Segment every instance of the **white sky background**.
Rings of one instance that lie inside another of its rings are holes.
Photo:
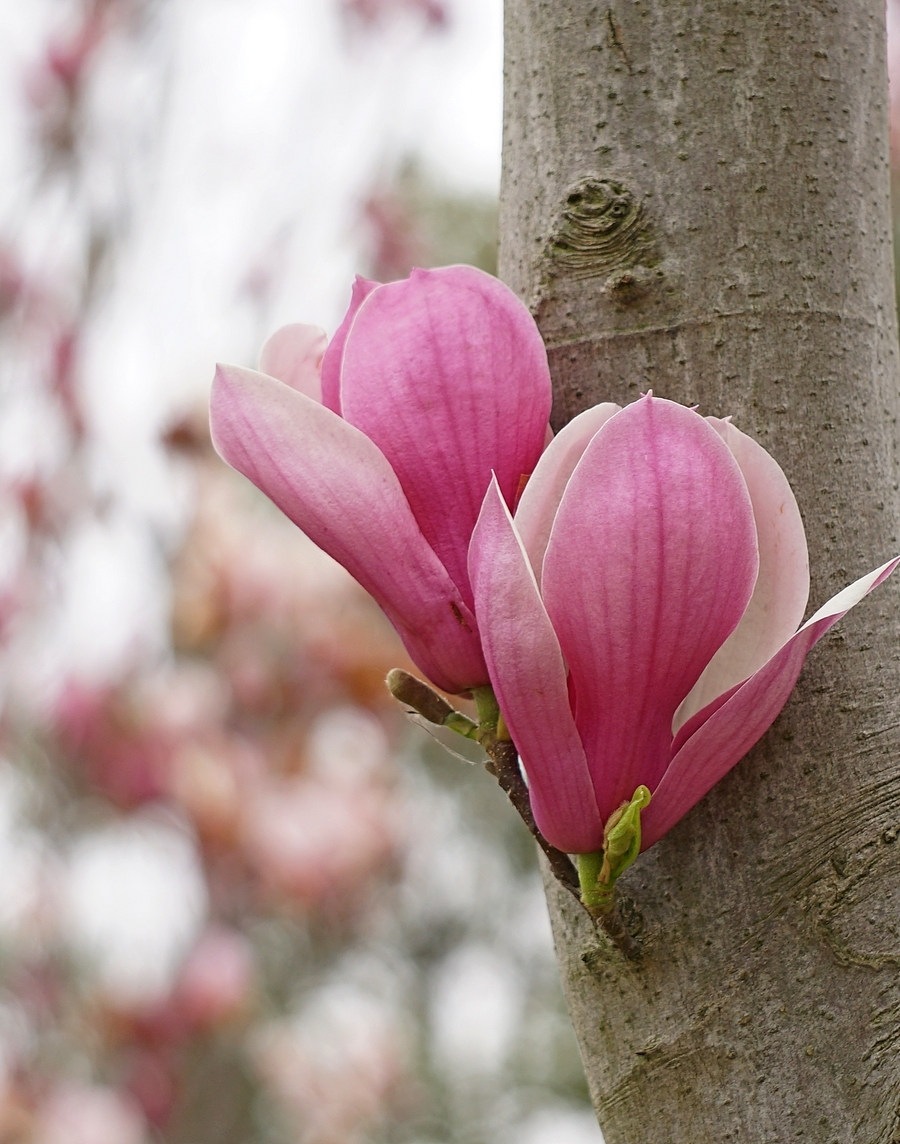
[[[267,327],[299,318],[333,328],[342,314],[353,273],[360,267],[358,209],[377,175],[406,153],[419,154],[440,179],[453,179],[460,188],[496,191],[499,183],[501,30],[499,0],[457,0],[448,32],[427,34],[416,17],[400,18],[379,33],[349,38],[332,0],[178,0],[164,30],[171,67],[164,133],[155,179],[117,299],[120,312],[109,320],[129,349],[141,346],[140,370],[159,379],[152,389],[177,394],[206,385],[214,358],[249,359],[261,334],[242,286],[250,273],[268,262],[284,276]],[[116,355],[107,342],[107,362]]]

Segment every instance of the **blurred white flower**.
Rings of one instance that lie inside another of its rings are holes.
[[[102,989],[114,999],[126,1003],[150,1001],[164,994],[172,983],[179,963],[200,930],[207,910],[206,886],[192,839],[176,823],[152,812],[142,812],[83,836],[74,846],[69,862],[64,893],[70,939],[83,955],[93,959]]]
[[[37,1120],[34,1144],[145,1144],[146,1138],[145,1123],[136,1105],[127,1097],[110,1088],[95,1086],[69,1085],[53,1092],[40,1111]]]
[[[603,1136],[592,1112],[561,1105],[543,1108],[533,1114],[523,1123],[517,1126],[511,1139],[517,1144],[603,1144]]]
[[[294,1020],[272,1025],[260,1039],[256,1055],[257,1066],[263,1078],[298,1119],[301,1144],[355,1144],[369,1139],[368,1131],[380,1122],[392,1095],[404,1075],[405,1041],[395,1012],[353,985],[335,985],[322,989]]]
[[[504,1065],[520,1022],[522,998],[520,975],[515,964],[510,958],[482,945],[471,944],[457,948],[439,967],[432,982],[431,1007],[435,1056],[443,1067],[465,1076],[499,1071]]]

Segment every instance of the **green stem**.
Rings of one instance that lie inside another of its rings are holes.
[[[457,711],[439,694],[423,681],[418,679],[402,669],[391,669],[386,678],[386,684],[392,695],[402,703],[410,707],[428,721],[439,726],[445,726],[463,736],[477,740],[479,728],[477,724],[462,712]]]
[[[605,857],[603,850],[595,852],[577,855],[576,860],[582,903],[595,917],[595,911],[602,912],[611,908],[613,903],[612,894],[612,887],[606,886],[602,887],[599,880]]]
[[[582,904],[597,924],[602,927],[616,947],[629,959],[636,960],[640,955],[640,950],[622,920],[616,901],[614,885],[605,885],[600,878],[607,858],[603,850],[576,856]]]
[[[386,684],[395,697],[434,724],[447,727],[478,742],[487,753],[486,769],[495,777],[544,853],[556,879],[577,898],[625,956],[635,958],[640,954],[621,918],[615,902],[615,880],[637,857],[640,847],[640,811],[649,802],[650,794],[646,787],[639,787],[631,801],[622,804],[606,823],[603,850],[577,856],[577,872],[569,857],[548,843],[539,830],[533,816],[528,790],[520,768],[517,751],[511,739],[493,690],[489,685],[473,688],[472,693],[478,716],[478,723],[455,709],[425,682],[400,669],[393,669],[387,676]]]
[[[498,723],[501,718],[499,707],[491,685],[486,685],[472,689],[472,696],[475,703],[478,716],[479,727],[482,732],[491,732],[496,734]]]

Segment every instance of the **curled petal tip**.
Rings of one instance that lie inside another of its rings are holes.
[[[900,557],[895,557],[845,588],[830,600],[762,666],[748,679],[731,690],[724,702],[715,699],[705,713],[699,713],[694,731],[680,738],[680,744],[654,793],[654,800],[646,815],[643,849],[650,847],[680,820],[750,749],[771,726],[790,696],[807,655],[820,638],[853,607],[878,586],[900,565]]]

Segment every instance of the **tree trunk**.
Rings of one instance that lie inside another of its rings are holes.
[[[501,212],[501,275],[531,305],[547,342],[556,391],[555,426],[599,400],[631,401],[646,389],[719,416],[729,414],[780,461],[797,495],[810,539],[813,607],[900,549],[896,343],[889,194],[884,0],[507,0],[504,166]],[[814,651],[788,707],[759,746],[620,881],[626,916],[644,944],[641,961],[629,964],[600,936],[567,893],[548,887],[554,932],[568,999],[606,1144],[780,1144],[796,1138],[826,1144],[900,1143],[900,582],[888,583],[845,619]]]

